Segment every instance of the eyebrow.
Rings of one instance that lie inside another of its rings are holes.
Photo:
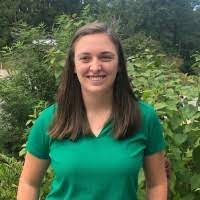
[[[105,52],[101,52],[100,55],[110,55],[115,56],[115,54],[109,51],[103,51]]]
[[[79,56],[90,55],[90,53],[84,52],[79,54],[77,55]]]
[[[102,53],[101,51],[99,55],[110,55],[114,57],[115,55],[115,54],[109,51],[103,51]],[[88,56],[92,54],[88,52],[84,52],[82,53],[81,53],[77,56],[79,57],[84,56]]]

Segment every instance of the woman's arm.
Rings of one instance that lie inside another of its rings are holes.
[[[152,155],[144,157],[144,170],[146,178],[147,186],[147,199],[150,200],[167,200],[167,178],[166,174],[165,165],[164,153],[163,152],[159,152]]]
[[[49,160],[46,160],[40,159],[36,157],[29,153],[27,153],[25,159],[24,167],[23,168],[19,181],[19,183],[17,195],[17,200],[38,200],[39,196],[39,188],[44,175],[49,165]]]

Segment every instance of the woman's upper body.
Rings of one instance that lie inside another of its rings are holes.
[[[83,136],[75,141],[71,141],[66,139],[60,140],[52,139],[48,133],[48,128],[53,118],[56,108],[55,104],[43,111],[31,130],[27,145],[27,151],[36,157],[42,159],[47,159],[49,160],[54,173],[54,178],[51,190],[47,197],[48,200],[72,200],[70,199],[82,200],[86,199],[91,200],[101,199],[108,200],[113,199],[117,200],[126,199],[136,199],[137,183],[139,170],[144,165],[145,159],[163,150],[165,145],[164,143],[161,126],[157,116],[153,108],[143,102],[139,103],[142,115],[142,126],[136,133],[126,139],[118,140],[113,137],[112,126],[112,121],[107,121],[98,136],[93,135]],[[156,172],[159,173],[159,168],[155,168]]]
[[[166,200],[166,178],[163,155],[164,143],[161,126],[157,116],[153,108],[143,102],[137,100],[133,92],[129,82],[125,62],[121,45],[118,39],[114,33],[104,25],[97,23],[93,23],[79,29],[75,35],[69,50],[68,56],[58,91],[56,104],[46,109],[35,123],[30,133],[27,145],[28,154],[27,155],[21,177],[21,183],[24,181],[27,185],[31,187],[35,197],[38,190],[41,179],[49,163],[50,163],[55,174],[51,190],[47,197],[48,200],[63,200],[74,199],[78,200],[85,199],[90,200],[95,199],[136,199],[137,183],[139,168],[144,167],[147,180],[148,199],[158,200]],[[30,167],[34,162],[38,165]]]

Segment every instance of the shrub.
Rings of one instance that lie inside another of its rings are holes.
[[[22,167],[22,163],[18,161],[14,158],[7,157],[6,155],[0,154],[0,199],[5,200],[15,200],[16,198],[17,184],[18,186],[19,177]]]
[[[32,41],[37,40],[44,37],[43,25],[35,28],[31,27],[24,24],[19,24],[15,30],[15,35],[19,35],[14,44],[10,47],[5,47],[1,52],[2,59],[3,65],[7,67],[10,75],[6,78],[0,80],[0,98],[2,102],[1,105],[1,123],[0,128],[1,148],[8,153],[14,154],[16,155],[19,150],[20,146],[24,143],[23,131],[27,120],[28,114],[32,112],[32,108],[40,99],[51,102],[54,101],[54,94],[56,89],[55,82],[54,74],[53,72],[42,59],[43,59],[45,52],[49,47],[48,45],[42,46],[44,45],[38,46],[32,43]]]
[[[130,75],[135,86],[135,90],[140,98],[154,106],[162,122],[167,143],[167,155],[171,161],[172,167],[172,173],[169,185],[169,199],[186,199],[198,200],[200,193],[200,174],[199,176],[200,168],[200,157],[196,155],[199,154],[200,150],[200,90],[199,86],[200,78],[197,76],[188,76],[179,72],[177,66],[166,55],[158,53],[151,49],[146,49],[146,50],[135,55],[129,58],[128,66]],[[141,193],[144,189],[144,179],[141,179],[140,185]]]

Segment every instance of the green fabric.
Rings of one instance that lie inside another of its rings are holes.
[[[112,137],[111,127],[111,123],[109,122],[105,125],[98,137],[94,136],[84,136],[75,142],[70,141],[66,139],[61,141],[51,139],[48,135],[48,127],[53,118],[55,110],[55,105],[52,106],[44,110],[36,121],[30,132],[27,144],[27,151],[41,159],[50,159],[52,168],[55,174],[51,189],[51,190],[45,200],[123,200],[136,200],[138,173],[143,164],[144,156],[148,156],[163,150],[165,146],[165,144],[162,133],[162,128],[158,118],[154,110],[150,105],[140,102],[140,107],[142,119],[142,126],[140,130],[127,139],[121,140],[117,140]]]

